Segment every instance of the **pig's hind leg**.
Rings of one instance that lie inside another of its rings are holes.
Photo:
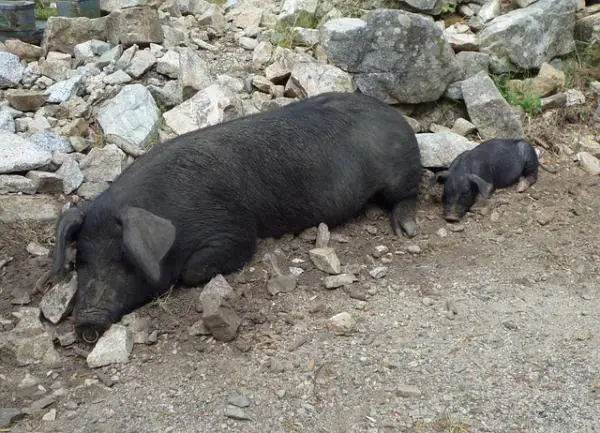
[[[394,233],[399,237],[403,231],[407,237],[411,238],[417,235],[418,229],[415,218],[418,201],[418,185],[412,190],[406,191],[405,189],[396,187],[383,190],[380,195],[384,202],[391,210],[391,220]]]
[[[188,260],[182,273],[181,278],[182,283],[189,286],[193,286],[203,284],[207,282],[218,274],[226,275],[242,268],[246,262],[252,258],[256,244],[256,237],[247,233],[233,235],[229,232],[228,234],[212,238],[206,241]]]
[[[529,187],[537,182],[539,166],[537,153],[535,151],[532,146],[525,142],[519,142],[520,151],[524,159],[523,171],[518,183],[516,190],[517,192],[521,193],[528,189]]]

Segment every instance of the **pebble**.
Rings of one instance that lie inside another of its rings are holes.
[[[283,389],[275,391],[275,393],[278,398],[282,399],[284,398],[286,394],[286,390]]]
[[[370,225],[364,225],[364,228],[367,232],[368,233],[372,235],[376,235],[378,232],[378,231],[377,227]]]
[[[248,398],[243,395],[239,394],[234,394],[229,397],[228,402],[229,404],[240,408],[244,408],[250,406],[250,402]]]
[[[53,408],[45,414],[43,415],[42,420],[45,421],[54,421],[56,418],[56,409]]]
[[[383,245],[379,245],[375,247],[373,253],[372,252],[373,257],[378,258],[379,258],[388,253],[389,252],[389,248],[387,246]]]
[[[465,226],[462,224],[453,224],[449,226],[449,230],[453,232],[462,232],[465,230]]]
[[[387,275],[388,269],[388,267],[384,266],[378,266],[369,271],[370,276],[375,279],[379,279],[383,278]]]
[[[334,289],[343,286],[350,285],[358,279],[352,274],[344,273],[337,275],[329,276],[324,278],[324,282],[325,288],[330,289]]]
[[[428,306],[430,306],[434,304],[434,300],[428,297],[423,297],[422,300],[423,305]]]
[[[396,395],[400,397],[417,397],[421,395],[421,391],[415,386],[403,384],[399,385],[396,391]]]
[[[252,418],[241,408],[230,404],[226,408],[224,414],[226,417],[238,420],[251,420]]]
[[[342,312],[333,316],[328,320],[327,325],[329,331],[334,334],[339,335],[347,335],[353,331],[356,325],[356,321],[350,313],[346,312]]]
[[[420,254],[421,252],[422,251],[420,246],[415,244],[414,244],[407,246],[407,252],[409,252],[411,254]]]
[[[336,254],[333,248],[314,248],[309,251],[309,256],[314,265],[320,270],[327,273],[332,274],[339,274],[341,271],[341,265],[339,259]]]
[[[211,334],[210,330],[209,330],[205,327],[204,323],[205,322],[201,319],[192,324],[188,329],[188,334],[191,336],[205,335],[209,335]]]
[[[31,242],[26,246],[26,251],[30,254],[34,256],[40,256],[38,257],[47,256],[49,253],[49,249],[35,242]]]
[[[329,227],[324,223],[320,223],[317,228],[317,232],[315,244],[315,248],[324,248],[328,247],[329,243],[331,237]]]
[[[536,215],[536,220],[541,226],[545,226],[549,224],[553,220],[553,216],[551,213],[544,211],[539,211]]]
[[[358,287],[354,287],[350,289],[349,295],[350,297],[361,301],[367,301],[367,294],[365,290],[364,292],[364,289]]]
[[[445,228],[441,228],[436,231],[437,235],[442,238],[447,237],[448,233],[448,232]]]
[[[490,215],[490,220],[495,223],[495,222],[499,221],[500,216],[498,212],[496,211],[492,211]]]

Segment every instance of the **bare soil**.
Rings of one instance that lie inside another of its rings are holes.
[[[393,236],[387,214],[372,212],[333,231],[332,243],[343,265],[388,266],[387,276],[376,280],[364,271],[361,280],[346,289],[325,290],[322,281],[325,274],[313,267],[307,254],[315,242],[301,237],[262,241],[251,267],[261,268],[263,254],[279,247],[290,260],[300,257],[304,271],[294,292],[269,295],[264,280],[242,283],[237,275],[226,276],[240,297],[234,306],[244,320],[235,340],[225,344],[206,336],[190,336],[187,329],[201,317],[194,307],[201,288],[174,290],[170,295],[137,311],[150,318],[159,335],[156,345],[135,344],[129,363],[90,371],[80,351],[91,349],[81,343],[59,350],[63,358],[63,367],[50,371],[39,366],[19,367],[0,361],[0,407],[24,407],[53,392],[55,402],[37,413],[25,417],[10,428],[11,432],[549,432],[600,432],[600,284],[599,178],[590,176],[572,162],[546,153],[544,163],[556,169],[556,174],[541,170],[539,182],[520,195],[511,188],[497,191],[487,203],[479,203],[461,224],[448,225],[441,217],[440,187],[423,196],[417,217],[421,232],[415,239]],[[51,227],[2,227],[0,233],[0,258],[13,257],[1,270],[0,315],[6,320],[19,306],[10,304],[15,293],[28,292],[49,267],[49,258],[32,258],[24,249],[31,240],[51,247]],[[353,334],[338,337],[327,330],[328,318],[346,310],[358,321]],[[246,396],[250,405],[242,409],[250,420],[231,419],[224,414],[231,396]],[[377,245],[386,245],[393,257],[387,265],[371,256]],[[37,379],[36,385],[19,386],[27,374]],[[54,328],[58,335],[71,327],[69,320]],[[41,418],[54,408],[57,414],[52,422]],[[33,293],[30,306],[36,306],[42,296]]]

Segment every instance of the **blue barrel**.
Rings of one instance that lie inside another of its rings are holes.
[[[35,2],[31,1],[12,0],[0,0],[0,41],[12,39],[19,39],[27,42],[34,43],[37,38],[35,14]]]
[[[59,16],[70,17],[76,17],[97,18],[101,17],[100,0],[58,0],[56,3]]]

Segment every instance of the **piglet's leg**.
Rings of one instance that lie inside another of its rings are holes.
[[[228,234],[221,237],[215,237],[210,239],[197,250],[188,260],[182,273],[181,280],[183,284],[190,286],[200,285],[205,283],[215,276],[220,273],[225,275],[229,273],[234,272],[242,268],[245,263],[251,259],[255,249],[256,239],[254,235],[242,234],[235,236]]]
[[[525,143],[521,142],[519,144],[521,152],[524,156],[525,160],[522,175],[517,186],[516,191],[521,193],[528,189],[532,185],[536,183],[538,178],[539,163],[537,154],[533,148]]]

